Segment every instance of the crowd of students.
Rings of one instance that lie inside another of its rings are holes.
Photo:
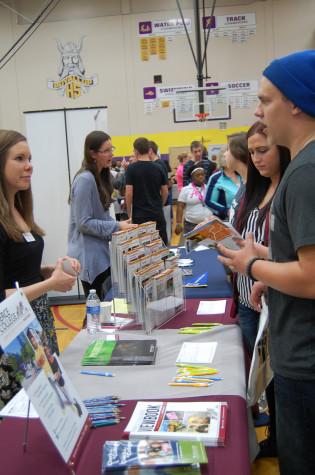
[[[268,292],[271,364],[274,371],[274,383],[269,390],[272,397],[268,400],[272,423],[268,446],[261,444],[262,454],[279,455],[281,475],[312,475],[315,471],[315,458],[312,438],[315,422],[315,334],[314,330],[315,302],[315,195],[313,191],[315,180],[315,51],[304,51],[275,60],[263,72],[256,115],[259,119],[247,132],[228,136],[227,149],[220,158],[220,169],[206,156],[201,142],[191,142],[191,156],[180,154],[176,176],[180,191],[177,204],[176,233],[186,232],[199,223],[215,214],[224,219],[230,219],[243,238],[237,252],[219,245],[220,259],[234,274],[234,287],[240,325],[248,351],[252,353],[257,332],[261,294]],[[169,195],[168,173],[158,156],[156,144],[143,137],[134,141],[134,162],[124,166],[123,185],[126,219],[117,221],[109,213],[113,191],[113,178],[111,172],[113,148],[110,136],[100,131],[90,132],[85,141],[83,162],[73,181],[69,200],[70,208],[68,255],[58,259],[54,266],[41,266],[44,232],[34,219],[31,186],[32,167],[31,154],[25,137],[16,131],[0,130],[0,300],[14,292],[14,283],[18,281],[43,327],[45,342],[52,352],[58,353],[58,345],[52,315],[48,306],[47,291],[54,290],[65,292],[71,289],[79,275],[85,294],[93,287],[103,299],[110,273],[109,243],[112,233],[121,229],[130,229],[147,220],[155,220],[163,242],[168,242],[163,209]],[[4,354],[0,355],[0,404],[6,404],[20,387]]]

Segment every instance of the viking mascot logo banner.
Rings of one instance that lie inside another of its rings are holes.
[[[85,68],[82,60],[81,53],[84,38],[82,37],[78,45],[71,41],[64,44],[64,46],[58,39],[57,46],[61,55],[58,73],[60,80],[55,81],[49,79],[47,88],[57,90],[62,94],[71,99],[76,99],[80,97],[82,93],[88,92],[89,88],[97,84],[97,76],[85,77]]]

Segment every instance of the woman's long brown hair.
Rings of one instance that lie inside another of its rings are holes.
[[[108,209],[110,205],[113,201],[112,199],[113,187],[110,169],[105,167],[100,173],[98,173],[95,161],[91,156],[91,151],[97,152],[105,141],[111,140],[110,136],[104,132],[100,131],[93,131],[86,136],[84,147],[84,157],[82,162],[81,167],[76,174],[75,177],[84,171],[89,170],[94,176],[101,201],[105,209]],[[68,200],[71,201],[71,198]]]
[[[0,223],[3,227],[9,237],[15,241],[21,241],[22,239],[23,231],[19,228],[14,220],[9,208],[9,205],[5,190],[4,175],[5,166],[9,151],[12,147],[21,142],[26,142],[26,139],[23,135],[16,131],[10,130],[0,130]],[[15,196],[15,206],[30,229],[41,236],[44,235],[44,231],[35,223],[33,215],[33,201],[31,187],[26,190],[18,191]]]

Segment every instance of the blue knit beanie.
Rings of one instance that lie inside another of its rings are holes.
[[[263,71],[263,75],[268,79],[282,92],[284,96],[292,102],[305,113],[315,118],[315,50],[308,50],[291,54],[287,56],[272,61],[268,67]]]

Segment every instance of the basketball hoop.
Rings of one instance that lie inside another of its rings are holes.
[[[198,121],[202,122],[206,121],[206,120],[209,115],[209,113],[205,112],[204,113],[200,113],[194,114]]]

